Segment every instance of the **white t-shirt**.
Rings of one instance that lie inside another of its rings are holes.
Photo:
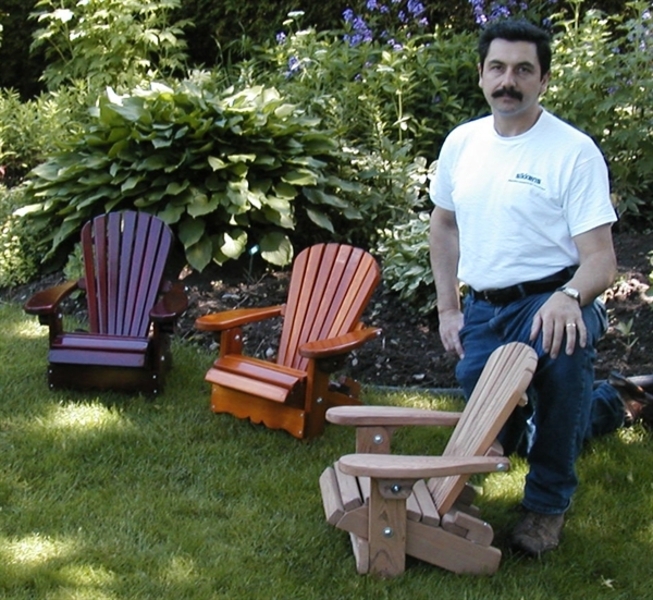
[[[545,277],[579,262],[578,252],[572,237],[617,220],[610,200],[607,168],[603,156],[590,137],[544,110],[535,125],[524,134],[504,138],[495,132],[492,115],[466,123],[453,130],[444,142],[430,190],[431,200],[439,207],[454,212],[459,231],[460,255],[458,269],[458,278],[477,290],[500,288]]]

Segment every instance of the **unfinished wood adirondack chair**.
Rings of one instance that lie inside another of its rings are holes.
[[[384,577],[397,576],[405,571],[405,556],[409,555],[456,573],[491,574],[497,570],[501,559],[501,550],[492,546],[493,534],[491,526],[479,518],[479,509],[473,505],[474,491],[467,483],[470,474],[509,470],[509,462],[501,453],[496,437],[517,404],[523,399],[536,367],[537,357],[533,349],[522,343],[510,343],[498,349],[492,354],[472,395],[462,413],[454,413],[395,407],[376,407],[368,406],[335,408],[328,411],[327,418],[332,423],[356,426],[357,453],[341,457],[334,466],[326,468],[320,479],[324,510],[328,523],[349,532],[359,573],[371,573]],[[441,457],[389,455],[392,432],[403,425],[443,425],[456,426]]]
[[[204,378],[212,385],[211,404],[213,412],[231,414],[274,429],[283,429],[299,439],[311,438],[322,433],[328,407],[359,404],[360,385],[348,376],[334,382],[330,374],[342,367],[347,354],[379,334],[381,329],[363,326],[360,319],[380,278],[380,270],[375,258],[361,249],[342,244],[316,244],[301,252],[293,264],[287,302],[283,305],[261,308],[245,308],[207,315],[196,319],[196,327],[200,330],[214,332],[220,336],[219,356]],[[242,355],[242,325],[280,316],[284,319],[276,363]]]
[[[124,390],[156,394],[162,391],[165,373],[170,366],[169,339],[177,319],[187,308],[187,299],[183,286],[164,281],[164,269],[173,237],[172,233],[162,220],[142,212],[127,211],[99,215],[84,225],[81,236],[85,275],[77,281],[71,281],[37,293],[26,302],[24,309],[27,313],[38,315],[40,323],[49,327],[48,379],[50,388],[68,387]],[[86,294],[88,313],[88,331],[65,331],[61,302],[76,290],[83,290]]]

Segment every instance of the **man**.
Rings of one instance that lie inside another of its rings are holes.
[[[523,515],[510,536],[512,547],[535,557],[558,546],[566,512],[578,483],[574,466],[585,439],[623,426],[627,407],[631,421],[637,419],[649,395],[628,380],[616,375],[594,390],[594,348],[607,327],[606,310],[597,297],[612,284],[617,272],[611,232],[616,216],[610,200],[607,168],[601,153],[589,137],[547,112],[538,101],[549,83],[551,54],[549,34],[524,20],[504,20],[486,27],[479,40],[479,84],[491,109],[491,115],[456,127],[444,141],[430,195],[435,205],[431,219],[430,252],[438,299],[439,331],[445,349],[459,354],[456,376],[468,397],[490,353],[501,344],[516,340],[533,345],[540,359],[529,393],[530,405],[514,413],[500,437],[506,452],[521,451],[530,462],[522,501]],[[461,312],[459,293],[460,280],[470,288]]]

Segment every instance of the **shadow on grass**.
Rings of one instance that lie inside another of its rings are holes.
[[[329,425],[322,437],[304,444],[285,433],[213,413],[209,410],[209,388],[202,378],[214,357],[187,343],[174,343],[175,364],[164,394],[153,401],[137,395],[48,391],[45,374],[48,333],[16,306],[0,305],[3,334],[0,338],[0,457],[0,596],[17,600],[36,598],[120,599],[153,598],[173,599],[254,598],[260,599],[425,598],[496,600],[602,598],[646,598],[651,589],[646,578],[653,549],[653,506],[651,437],[637,427],[592,443],[579,462],[581,485],[570,513],[562,548],[537,562],[506,554],[499,572],[491,578],[457,576],[412,559],[404,576],[390,582],[356,575],[348,535],[325,524],[317,481],[323,468],[354,448],[354,430]],[[519,501],[527,465],[517,459],[510,474],[494,474],[477,482],[484,489],[478,503],[502,545],[504,530],[514,522],[514,507]],[[452,409],[458,402],[415,391],[388,393],[365,389],[366,402]],[[405,453],[439,453],[448,432],[417,428],[398,432],[396,450]]]

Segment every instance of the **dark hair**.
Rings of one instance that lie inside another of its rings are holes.
[[[536,46],[537,54],[540,65],[542,77],[549,72],[551,63],[551,39],[547,32],[524,19],[513,20],[509,19],[504,19],[488,25],[481,34],[478,45],[478,50],[481,69],[488,54],[491,42],[495,39],[502,39],[513,42],[518,41],[533,42]]]

